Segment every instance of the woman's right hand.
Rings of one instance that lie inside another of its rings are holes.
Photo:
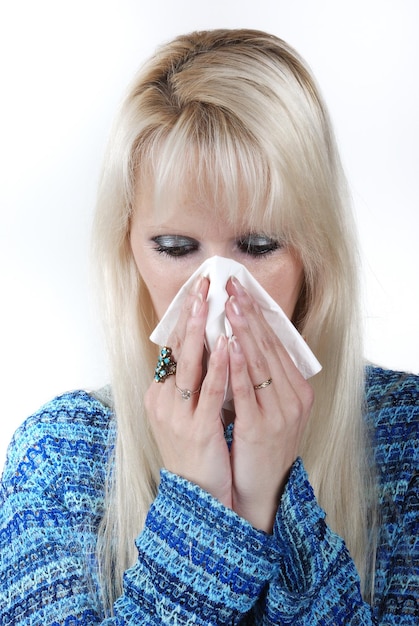
[[[220,418],[224,397],[229,360],[227,338],[221,335],[210,357],[207,370],[203,375],[204,342],[205,328],[208,311],[207,295],[209,286],[208,279],[200,277],[196,282],[186,300],[179,320],[168,341],[177,364],[176,374],[167,378],[163,383],[152,382],[146,394],[145,401],[148,418],[163,461],[163,466],[168,470],[198,485],[222,502],[225,506],[232,507],[232,476],[229,451],[225,440],[223,423]],[[194,391],[202,385],[200,392],[185,400],[174,384],[179,388]]]

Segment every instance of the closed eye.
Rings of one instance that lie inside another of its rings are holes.
[[[252,256],[258,256],[268,254],[275,251],[282,246],[281,242],[268,236],[261,234],[254,234],[252,233],[240,238],[237,242],[237,246],[239,250],[245,254]]]
[[[165,254],[172,257],[181,257],[196,251],[199,249],[199,244],[195,239],[180,235],[162,235],[151,238],[155,245],[155,249],[158,253]]]

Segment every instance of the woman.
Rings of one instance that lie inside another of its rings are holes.
[[[13,440],[3,478],[2,527],[2,624],[415,624],[418,619],[418,507],[414,481],[417,462],[418,377],[364,366],[358,312],[357,257],[346,187],[326,110],[307,66],[284,41],[258,31],[219,31],[182,36],[160,49],[137,76],[125,100],[110,143],[100,187],[94,237],[112,369],[112,386],[98,393],[74,392],[57,398],[24,423]],[[209,281],[201,276],[193,285],[166,348],[161,352],[147,339],[180,287],[206,259],[217,254],[241,262],[287,314],[324,367],[310,382],[303,378],[263,316],[256,302],[235,277],[228,279],[226,314],[235,335],[230,342],[221,334],[206,366],[204,342]],[[222,409],[228,375],[233,393],[234,411]],[[157,384],[153,379],[157,359]]]

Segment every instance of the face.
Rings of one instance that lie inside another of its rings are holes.
[[[230,258],[244,265],[255,278],[291,319],[303,284],[303,266],[293,250],[281,244],[281,242],[262,233],[250,232],[245,223],[238,226],[230,224],[219,210],[215,211],[207,202],[197,203],[192,190],[183,194],[164,211],[153,211],[153,195],[151,186],[143,185],[136,195],[130,235],[131,247],[139,273],[148,289],[157,317],[161,319],[173,298],[186,280],[206,259],[215,255]]]

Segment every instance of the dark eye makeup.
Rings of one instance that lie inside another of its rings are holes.
[[[165,254],[174,257],[180,257],[191,253],[199,249],[199,242],[192,238],[180,235],[161,235],[152,238],[152,240],[155,244],[155,249],[158,253]]]
[[[199,250],[200,244],[196,239],[182,235],[176,235],[168,234],[166,235],[159,235],[152,238],[154,244],[154,248],[158,253],[167,255],[171,257],[180,257],[188,255]],[[240,237],[236,240],[235,245],[236,249],[243,254],[255,257],[268,254],[282,247],[281,242],[264,234],[252,233]]]
[[[240,238],[237,242],[237,246],[240,251],[251,256],[258,256],[270,253],[281,247],[281,245],[279,241],[263,234],[252,233]]]

